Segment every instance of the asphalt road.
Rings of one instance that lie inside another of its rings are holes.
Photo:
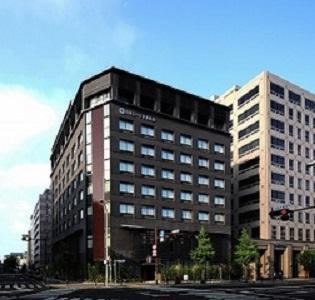
[[[223,300],[242,299],[246,300],[265,299],[279,300],[283,299],[290,300],[315,300],[315,284],[308,285],[282,285],[269,287],[227,288],[229,287],[221,288],[206,289],[190,288],[182,288],[157,286],[151,286],[144,288],[132,288],[128,287],[116,288],[100,288],[66,289],[59,289],[43,291],[35,294],[27,295],[14,298],[12,297],[5,299],[38,299],[53,300],[57,299],[62,300],[123,300],[135,299],[137,300],[170,299],[196,300],[209,299],[219,299]]]

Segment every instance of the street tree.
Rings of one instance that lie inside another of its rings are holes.
[[[307,249],[305,250],[299,254],[298,258],[298,262],[304,267],[305,274],[305,277],[309,277],[310,271],[312,265],[315,261],[315,250],[311,250]]]
[[[190,256],[195,265],[199,265],[201,266],[203,270],[202,279],[204,282],[205,278],[205,274],[206,266],[210,263],[211,263],[214,257],[215,253],[215,251],[210,240],[203,227],[201,227],[200,231],[197,238],[197,247],[191,251]]]
[[[4,259],[3,266],[4,272],[9,273],[14,272],[18,267],[19,262],[17,257],[13,255],[10,255]]]
[[[234,254],[234,258],[236,262],[237,263],[243,267],[243,276],[246,281],[248,279],[249,271],[250,264],[255,263],[257,263],[257,261],[259,257],[259,253],[258,249],[257,244],[252,241],[246,229],[243,229],[240,236],[238,240],[238,244],[236,246]]]

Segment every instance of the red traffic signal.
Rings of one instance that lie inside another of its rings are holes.
[[[274,219],[276,217],[281,217],[279,218],[283,221],[288,221],[290,217],[290,215],[293,211],[288,209],[282,208],[284,209],[273,210],[273,209],[269,212],[269,216]]]

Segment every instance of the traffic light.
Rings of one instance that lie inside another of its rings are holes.
[[[273,219],[276,217],[281,217],[279,218],[283,221],[288,221],[290,217],[290,215],[293,211],[289,209],[283,208],[284,209],[273,210],[273,209],[269,212],[269,216]]]

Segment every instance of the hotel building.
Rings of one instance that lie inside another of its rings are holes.
[[[230,134],[228,133],[229,111],[227,107],[143,77],[113,67],[82,82],[74,99],[70,104],[53,145],[51,159],[51,182],[54,200],[53,211],[53,252],[56,257],[65,246],[73,259],[73,277],[83,277],[88,262],[102,261],[106,258],[127,260],[123,266],[144,279],[152,279],[154,272],[154,260],[152,247],[156,242],[156,232],[163,240],[157,246],[157,252],[161,263],[165,263],[188,260],[190,251],[196,244],[196,236],[202,225],[210,235],[216,251],[216,261],[224,263],[230,259]],[[173,230],[180,233],[176,237],[167,238]]]

